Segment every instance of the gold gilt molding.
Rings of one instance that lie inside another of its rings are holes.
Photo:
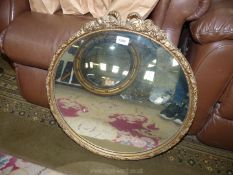
[[[48,71],[48,75],[46,80],[46,84],[48,99],[50,106],[51,111],[59,124],[66,134],[83,147],[97,154],[110,158],[124,160],[136,160],[148,158],[159,154],[168,150],[177,144],[181,139],[187,132],[192,123],[195,113],[197,105],[197,88],[195,78],[190,66],[183,55],[167,38],[165,33],[156,26],[154,25],[152,21],[148,19],[144,20],[136,13],[129,14],[126,21],[122,21],[118,13],[114,11],[108,15],[89,22],[84,25],[77,33],[61,45],[58,49],[54,55]],[[189,106],[187,114],[182,126],[180,128],[172,137],[157,147],[153,149],[143,152],[132,153],[122,152],[117,152],[106,149],[93,144],[80,136],[71,129],[65,121],[61,115],[57,107],[55,98],[54,93],[54,89],[55,73],[61,57],[67,48],[71,45],[77,40],[88,35],[95,33],[106,31],[112,31],[110,30],[125,31],[135,33],[143,36],[150,39],[160,45],[168,51],[177,61],[180,65],[186,77],[189,89]]]

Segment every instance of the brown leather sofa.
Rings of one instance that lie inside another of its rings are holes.
[[[189,59],[197,80],[198,90],[198,107],[194,122],[190,130],[190,134],[197,135],[198,139],[207,144],[231,150],[233,150],[233,140],[231,136],[233,129],[233,112],[232,108],[233,100],[233,79],[232,81],[233,65],[232,39],[233,37],[232,0],[160,0],[159,2],[149,17],[157,25],[166,32],[169,39],[177,46],[180,39],[180,35],[183,25],[187,21],[194,21],[190,25],[192,40],[187,56]],[[28,0],[0,0],[0,44],[1,52],[8,56],[14,63],[19,88],[22,96],[28,101],[39,105],[48,107],[45,82],[49,65],[52,57],[58,46],[76,32],[83,24],[92,19],[89,15],[82,16],[62,15],[61,11],[54,15],[50,15],[31,12]],[[203,15],[208,10],[204,17]],[[211,7],[209,7],[211,1]]]
[[[45,81],[49,65],[52,57],[58,46],[76,32],[83,24],[92,19],[89,15],[81,16],[64,15],[60,12],[54,15],[50,15],[31,12],[28,0],[0,0],[0,44],[1,52],[6,54],[14,63],[17,76],[18,84],[22,96],[28,101],[39,105],[48,107],[48,104],[45,85]],[[210,0],[160,0],[150,16],[154,23],[164,30],[167,34],[169,39],[176,45],[178,44],[180,33],[184,22],[188,20],[193,20],[199,18],[208,8]]]
[[[231,150],[233,150],[233,135],[232,137],[233,129],[233,0],[212,0],[208,12],[199,19],[190,24],[191,33],[193,40],[191,44],[188,56],[196,78],[198,87],[198,109],[192,127],[189,132],[196,135],[199,140],[207,144]]]

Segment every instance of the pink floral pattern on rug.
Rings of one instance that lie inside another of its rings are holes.
[[[88,108],[80,104],[77,100],[73,100],[68,98],[58,98],[57,100],[57,104],[59,109],[63,116],[68,117],[76,117],[80,115],[80,113],[84,113],[88,112]]]
[[[137,147],[142,148],[145,150],[148,150],[157,147],[159,144],[160,138],[153,135],[152,132],[160,129],[154,125],[156,124],[152,123],[149,123],[147,117],[141,115],[125,114],[121,114],[117,113],[110,116],[109,117],[110,121],[108,122],[119,131],[117,138],[112,141],[119,143]]]
[[[82,117],[82,114],[89,112],[88,108],[81,104],[77,100],[66,98],[57,98],[57,104],[59,109],[63,116],[72,119],[73,124],[75,121],[75,125],[79,125],[79,127],[73,126],[76,130],[77,133],[87,136],[96,138],[95,135],[100,135],[104,136],[97,139],[109,140],[114,143],[136,147],[144,150],[148,150],[154,148],[158,146],[161,139],[160,137],[155,136],[155,131],[158,131],[159,129],[156,125],[148,120],[148,117],[141,115],[116,113],[109,116],[105,114],[107,118],[95,121],[94,119]],[[106,135],[102,133],[107,127],[110,133]],[[111,107],[115,106],[115,104],[107,104]],[[73,118],[77,116],[79,118]],[[107,112],[110,113],[111,110]]]
[[[58,172],[32,163],[24,161],[25,160],[19,159],[17,158],[6,154],[0,153],[0,175],[65,175],[63,174]]]

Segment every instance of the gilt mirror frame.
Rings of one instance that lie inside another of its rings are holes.
[[[48,75],[46,80],[46,84],[48,99],[50,106],[52,112],[54,116],[58,123],[65,133],[77,143],[88,150],[100,155],[110,158],[124,160],[137,160],[142,159],[149,158],[164,152],[168,150],[177,144],[184,136],[187,132],[192,123],[195,114],[197,102],[197,90],[195,78],[190,66],[183,55],[167,38],[165,33],[156,26],[155,26],[151,20],[142,20],[138,14],[134,13],[128,15],[126,21],[122,21],[118,13],[116,12],[110,12],[107,16],[91,21],[87,23],[72,37],[61,45],[58,49],[53,57],[51,64],[48,71]],[[157,147],[143,152],[138,152],[134,153],[130,152],[120,152],[112,151],[96,145],[78,135],[66,122],[63,117],[62,117],[56,104],[54,89],[55,85],[55,73],[59,63],[61,57],[67,49],[72,44],[79,39],[88,35],[100,32],[107,31],[113,31],[125,31],[140,35],[151,40],[156,43],[162,47],[174,57],[181,67],[184,73],[188,85],[189,95],[189,104],[187,114],[182,126],[179,129],[172,137]]]

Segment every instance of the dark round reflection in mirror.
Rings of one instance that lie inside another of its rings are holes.
[[[78,50],[74,65],[74,68],[77,78],[84,88],[98,94],[106,95],[110,94],[111,95],[118,93],[122,91],[129,86],[131,82],[135,79],[138,67],[139,67],[139,60],[138,55],[133,45],[129,40],[129,38],[118,36],[118,32],[107,32],[100,34],[96,34],[95,39],[91,38],[84,41]]]

